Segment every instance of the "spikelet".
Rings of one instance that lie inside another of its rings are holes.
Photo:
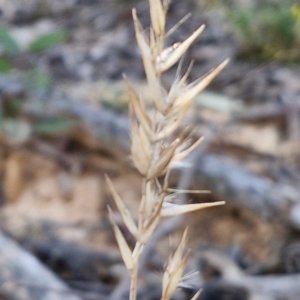
[[[179,283],[182,277],[188,258],[188,251],[186,250],[187,228],[183,235],[180,243],[178,247],[173,256],[170,257],[168,261],[167,266],[164,273],[162,283],[162,295],[161,300],[169,300],[173,294]]]

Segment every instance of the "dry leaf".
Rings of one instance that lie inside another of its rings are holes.
[[[105,175],[105,178],[111,192],[113,196],[113,198],[127,228],[134,237],[137,237],[137,233],[138,233],[137,227],[129,211],[128,211],[121,198],[118,194],[113,185],[111,181],[107,175]]]
[[[121,254],[122,257],[127,269],[131,272],[134,266],[134,260],[133,262],[132,252],[127,243],[121,231],[114,220],[113,214],[111,208],[108,206],[109,215],[111,223],[113,227],[114,232]]]

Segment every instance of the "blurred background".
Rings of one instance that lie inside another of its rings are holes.
[[[130,143],[128,113],[128,96],[122,79],[125,72],[147,104],[152,97],[146,83],[132,23],[131,10],[136,7],[145,31],[149,32],[148,0],[0,0],[0,220],[1,236],[0,257],[0,299],[32,300],[53,299],[126,299],[126,275],[110,225],[106,207],[114,204],[103,175],[108,174],[130,209],[137,211],[141,178],[134,169],[129,156]],[[198,289],[203,289],[199,299],[247,299],[298,299],[300,274],[300,187],[300,101],[300,5],[298,1],[262,0],[188,0],[170,2],[167,30],[187,15],[192,14],[166,41],[167,46],[182,41],[201,25],[206,24],[204,32],[187,53],[183,65],[185,69],[193,61],[189,81],[196,80],[229,57],[230,64],[195,101],[194,109],[187,117],[184,125],[195,139],[202,135],[206,138],[204,144],[173,172],[172,183],[183,188],[210,189],[212,194],[186,197],[185,201],[198,202],[226,200],[225,206],[189,214],[184,222],[191,227],[191,259],[186,271],[194,270],[200,272],[186,280],[173,299],[189,299]],[[160,299],[160,285],[163,266],[169,252],[175,250],[182,228],[174,225],[153,250],[141,272],[140,299]],[[166,89],[172,83],[176,69],[174,68],[162,78]],[[115,217],[131,245],[133,240],[116,211]]]

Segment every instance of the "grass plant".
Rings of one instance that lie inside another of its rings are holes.
[[[298,0],[287,0],[283,1],[277,0],[241,1],[201,0],[202,7],[213,9],[218,9],[224,13],[230,23],[233,32],[239,45],[239,49],[240,57],[253,60],[275,60],[288,63],[299,63],[300,59],[300,53],[299,49],[300,41],[300,5]]]
[[[166,38],[172,30],[167,33],[165,29],[168,0],[149,0],[151,24],[149,35],[146,34],[139,20],[135,9],[133,9],[133,18],[137,43],[140,50],[148,84],[152,93],[152,101],[151,108],[146,110],[142,97],[136,93],[128,78],[124,76],[125,82],[128,88],[130,99],[129,107],[131,124],[131,155],[135,166],[143,178],[141,190],[141,198],[138,212],[134,215],[125,207],[125,202],[116,190],[110,179],[106,177],[107,182],[117,207],[129,232],[134,236],[136,242],[132,250],[114,219],[111,208],[108,208],[110,217],[114,232],[122,257],[131,277],[130,294],[130,300],[137,299],[139,260],[144,247],[158,227],[161,218],[174,216],[209,207],[224,204],[224,202],[184,204],[176,204],[176,198],[179,192],[187,192],[169,188],[169,178],[174,163],[182,160],[201,144],[202,138],[193,143],[191,138],[186,138],[184,133],[177,133],[184,117],[192,105],[194,99],[213,79],[227,64],[227,59],[207,75],[191,83],[187,83],[189,70],[181,76],[181,58],[204,29],[204,24],[195,30],[185,41],[175,44],[170,47],[165,47]],[[185,230],[180,243],[175,252],[169,259],[166,265],[162,280],[162,300],[170,299],[182,277],[188,257],[187,240],[187,230]],[[162,83],[162,74],[179,62],[178,71],[171,87],[167,90]],[[186,191],[200,193],[203,191]],[[197,295],[192,298],[196,299]]]

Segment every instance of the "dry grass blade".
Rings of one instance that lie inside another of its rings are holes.
[[[147,114],[141,104],[129,81],[125,76],[124,79],[128,89],[131,103],[133,111],[138,120],[145,130],[151,139],[152,137],[153,139],[154,134],[151,127],[151,122]]]
[[[182,56],[188,49],[198,36],[201,34],[205,27],[206,26],[202,25],[188,38],[183,42],[176,48],[174,50],[170,55],[168,58],[163,61],[159,61],[159,62],[156,67],[158,73],[162,73],[166,71],[172,67]]]
[[[105,175],[105,178],[111,192],[113,196],[113,198],[120,213],[127,228],[134,237],[137,237],[138,230],[136,225],[130,213],[127,209],[123,202],[123,201],[115,189],[111,181],[107,175]]]
[[[181,43],[177,42],[179,43],[176,43],[169,47],[163,50],[157,57],[156,61],[156,65],[158,65],[162,63],[165,63],[168,58],[169,58],[176,48],[178,48],[178,47]]]
[[[190,13],[189,13],[185,16],[176,24],[165,34],[165,38],[166,38],[176,31],[186,20],[190,18],[192,14]]]
[[[150,48],[143,33],[143,29],[137,17],[135,9],[133,12],[133,16],[135,28],[137,42],[141,53],[145,71],[148,83],[152,87],[153,91],[153,100],[157,108],[161,112],[165,111],[165,104],[161,101],[162,97],[161,92],[161,87],[159,79],[157,78],[156,71],[153,64],[153,59]]]
[[[174,144],[164,151],[156,162],[150,166],[149,170],[147,174],[147,178],[150,179],[157,177],[158,177],[164,174],[167,168],[175,153],[177,147],[177,143],[174,143]]]
[[[144,222],[140,238],[141,242],[144,243],[149,240],[149,239],[153,233],[157,226],[159,221],[164,199],[163,195],[161,195],[159,201],[154,208],[154,211],[153,211],[151,216]]]
[[[157,36],[161,36],[162,37],[164,36],[165,24],[165,13],[164,8],[160,0],[152,0],[148,3],[150,4],[150,9],[151,23],[154,30]]]
[[[191,62],[188,69],[182,77],[180,74],[181,66],[183,62],[183,58],[182,60],[181,58],[174,81],[171,87],[166,101],[169,105],[170,109],[174,110],[174,107],[179,107],[180,109],[181,105],[180,97],[179,95],[181,90],[184,90],[185,85],[186,87],[186,82],[192,68],[193,62]]]
[[[200,138],[192,145],[187,149],[183,151],[181,151],[174,156],[174,161],[180,161],[187,157],[192,151],[193,151],[203,142],[204,138],[202,137]]]
[[[144,235],[144,232],[154,218],[158,216],[159,219],[159,215],[158,211],[161,210],[162,204],[164,200],[164,193],[159,194],[154,186],[156,181],[152,180],[146,180],[145,178],[145,192],[143,193],[140,205],[140,219],[142,220],[140,230],[141,228],[141,235]]]
[[[188,85],[186,92],[181,96],[181,100],[182,102],[190,104],[193,100],[202,90],[206,88],[211,81],[217,76],[228,63],[230,59],[227,59],[222,63],[209,74],[198,82],[197,81]]]
[[[212,192],[209,190],[186,190],[176,189],[168,188],[167,191],[169,192],[178,193],[176,194],[182,193],[197,194],[209,194]]]
[[[183,272],[187,262],[188,256],[188,252],[185,250],[186,246],[187,230],[185,230],[181,240],[180,244],[172,257],[170,257],[166,268],[163,277],[163,283],[162,281],[163,289],[162,296],[161,300],[169,300],[177,287],[180,280],[181,280]]]
[[[165,139],[171,135],[178,128],[181,123],[181,122],[186,114],[187,109],[182,108],[182,110],[180,111],[178,111],[176,118],[175,116],[173,122],[169,124],[156,135],[155,141],[157,141]]]
[[[139,128],[136,122],[132,117],[131,122],[131,131],[132,135],[131,140],[131,152],[134,163],[139,172],[145,177],[147,173],[150,166],[151,154],[149,150],[147,149],[150,149],[148,141],[145,137],[143,132],[143,128]]]
[[[164,217],[168,217],[186,213],[206,208],[211,207],[217,206],[226,204],[225,203],[225,201],[217,201],[219,202],[206,203],[186,204],[179,205],[177,204],[169,203],[165,202],[163,208],[161,212],[161,216]]]
[[[145,205],[143,208],[143,209],[145,213],[145,221],[149,215],[150,216],[153,211],[155,206],[156,206],[158,200],[158,204],[159,203],[162,201],[160,197],[157,197],[157,193],[155,188],[153,185],[155,184],[151,181],[149,181],[146,183],[145,200]]]
[[[121,254],[122,257],[126,267],[129,271],[132,271],[134,266],[134,263],[131,250],[128,245],[121,231],[114,220],[113,214],[111,209],[112,208],[108,207],[109,215],[111,223],[113,227],[114,232]]]

